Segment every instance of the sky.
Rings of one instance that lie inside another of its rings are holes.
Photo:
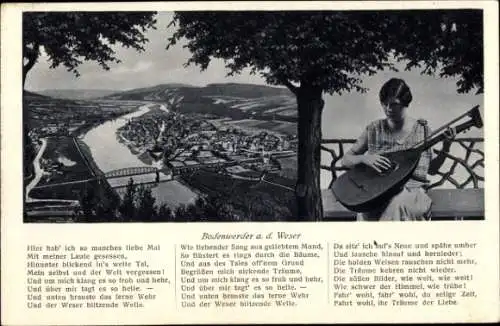
[[[111,66],[111,70],[105,71],[95,62],[84,63],[78,69],[82,75],[77,78],[63,67],[50,69],[45,54],[29,73],[26,82],[26,89],[33,91],[47,89],[101,89],[122,90],[152,86],[163,83],[181,83],[201,86],[212,83],[240,82],[265,85],[265,81],[259,75],[250,75],[248,70],[231,77],[226,77],[227,71],[222,60],[213,59],[207,70],[202,72],[198,66],[192,65],[186,68],[182,65],[190,58],[190,52],[179,43],[167,51],[166,49],[167,39],[174,33],[174,27],[166,28],[172,18],[172,12],[160,12],[157,17],[157,29],[147,31],[149,41],[145,46],[145,51],[141,52],[116,46],[116,55],[122,62]],[[398,64],[400,72],[382,71],[372,76],[363,78],[363,85],[369,89],[367,93],[362,94],[354,92],[343,95],[325,95],[325,106],[322,127],[324,137],[356,137],[367,123],[382,116],[382,112],[378,99],[378,91],[385,81],[393,77],[403,78],[410,86],[414,99],[410,107],[409,114],[416,117],[428,119],[431,126],[436,128],[469,109],[476,104],[482,104],[483,96],[472,93],[463,95],[456,92],[456,79],[422,75],[417,71],[404,71],[404,65]],[[479,131],[472,131],[472,137]]]
[[[182,42],[166,51],[167,39],[174,33],[174,27],[166,28],[172,17],[172,12],[160,12],[157,17],[157,29],[148,31],[145,36],[150,40],[145,46],[145,51],[140,53],[133,49],[127,49],[119,46],[115,48],[116,56],[123,62],[111,65],[111,70],[105,71],[95,62],[84,63],[78,69],[81,74],[80,78],[75,78],[72,72],[67,72],[63,66],[55,69],[50,69],[46,56],[42,56],[39,61],[28,74],[25,89],[33,91],[47,89],[102,89],[123,90],[157,85],[163,83],[184,83],[199,86],[211,83],[226,82],[236,82],[260,84],[265,84],[264,80],[258,76],[251,76],[248,71],[232,78],[225,78],[227,71],[222,60],[213,60],[206,71],[201,72],[200,67],[193,65],[187,68],[182,67],[190,56],[190,52],[182,47]]]

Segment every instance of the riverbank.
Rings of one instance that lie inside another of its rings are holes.
[[[80,151],[87,164],[92,171],[95,176],[101,176],[105,174],[99,169],[91,154],[90,148],[85,144],[82,140],[75,138],[76,143],[79,148]]]
[[[25,198],[24,202],[27,206],[25,208],[25,212],[27,207],[35,207],[34,204],[39,206],[48,204],[55,205],[59,205],[59,207],[72,212],[79,204],[77,200],[62,199],[46,198],[35,198],[30,196],[31,192],[37,185],[40,181],[43,176],[45,171],[41,166],[40,161],[47,147],[48,140],[45,138],[41,138],[41,145],[37,154],[33,162],[34,168],[34,177],[29,184],[25,187]]]
[[[143,105],[137,110],[112,121],[105,122],[89,131],[82,140],[88,147],[93,160],[100,170],[104,173],[125,168],[146,167],[151,167],[153,163],[146,157],[149,156],[147,151],[142,151],[139,153],[133,154],[128,145],[129,141],[120,137],[119,129],[127,124],[129,119],[136,118],[150,111],[150,106],[158,103],[152,103],[147,105]],[[160,183],[157,187],[151,188],[152,194],[155,198],[158,205],[166,204],[173,208],[183,204],[188,205],[194,202],[198,195],[189,187],[176,181]],[[160,172],[160,179],[169,177],[165,173]]]
[[[110,171],[128,167],[135,167],[144,165],[136,156],[132,154],[127,146],[119,142],[116,135],[118,129],[126,124],[128,120],[141,115],[149,111],[148,105],[142,105],[133,112],[119,117],[120,118],[105,122],[89,130],[81,139],[90,149],[90,153],[100,170],[105,173]]]
[[[116,134],[118,142],[119,142],[124,145],[127,146],[131,153],[134,155],[145,164],[147,165],[151,165],[153,164],[153,160],[150,156],[147,150],[147,149],[140,147],[135,146],[132,142],[125,137],[123,135],[121,131],[117,130]]]

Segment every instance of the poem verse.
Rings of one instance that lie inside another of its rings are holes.
[[[148,253],[161,251],[160,245],[150,244],[144,245],[132,244],[134,245],[82,246],[55,244],[51,245],[27,245],[26,289],[27,307],[32,309],[49,308],[77,309],[82,308],[143,308],[148,302],[157,298],[156,290],[157,286],[170,283],[165,271],[166,266],[151,266],[147,260],[142,258]]]
[[[332,243],[332,283],[331,301],[334,306],[408,306],[447,306],[458,305],[467,300],[476,298],[477,294],[471,286],[476,262],[472,253],[478,244],[469,242],[455,243],[424,243],[420,244],[404,243],[374,243]],[[460,266],[467,267],[466,272],[461,272]]]
[[[219,241],[209,241],[197,244],[185,244],[179,246],[180,282],[180,293],[181,307],[200,307],[204,308],[217,307],[221,308],[230,307],[293,307],[312,299],[312,288],[325,288],[325,271],[315,268],[326,263],[325,245],[318,242],[302,242],[300,233],[275,232],[268,235],[268,237],[277,240],[272,243],[253,241],[254,235],[249,233],[236,235],[238,242],[226,244]],[[201,239],[208,240],[219,240],[224,238],[218,234],[211,234],[205,233]]]
[[[465,305],[478,298],[476,276],[479,271],[476,259],[478,244],[474,242],[452,242],[421,243],[362,241],[343,242],[335,241],[320,241],[313,238],[306,239],[302,233],[283,232],[254,233],[250,232],[201,232],[198,240],[162,247],[158,244],[90,245],[57,244],[45,245],[27,245],[25,291],[26,304],[29,309],[144,309],[156,302],[182,309],[229,309],[268,308],[289,309],[321,303],[329,307],[347,308],[408,307],[422,306],[431,307],[447,307]]]

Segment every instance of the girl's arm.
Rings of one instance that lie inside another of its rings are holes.
[[[361,135],[353,145],[344,155],[341,161],[341,165],[345,167],[350,168],[362,162],[362,158],[363,154],[367,151],[368,147],[367,135],[367,131],[365,129]]]
[[[368,148],[367,131],[365,130],[352,147],[346,152],[341,161],[341,165],[345,167],[350,168],[362,163],[366,165],[371,167],[377,171],[380,172],[391,167],[391,162],[386,158],[380,155],[374,154],[365,154]]]

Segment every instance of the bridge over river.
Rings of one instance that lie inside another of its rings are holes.
[[[161,171],[157,168],[153,167],[130,167],[126,168],[123,168],[111,171],[104,173],[104,177],[107,179],[117,178],[130,176],[148,174],[155,173],[155,174],[160,172]]]
[[[138,185],[143,184],[148,184],[169,181],[173,180],[170,174],[163,173],[166,172],[154,167],[131,167],[129,168],[124,168],[110,171],[103,174],[97,175],[91,178],[46,184],[33,187],[33,189],[44,189],[61,186],[84,183],[96,180],[102,180],[106,179],[113,188],[125,186],[131,177],[136,176],[138,177],[134,178],[134,183]]]

